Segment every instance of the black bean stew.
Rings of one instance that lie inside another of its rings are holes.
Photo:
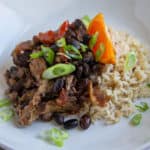
[[[88,45],[91,37],[88,33],[86,28],[81,20],[77,19],[71,24],[67,21],[64,22],[57,31],[48,31],[44,33],[40,33],[34,36],[32,40],[23,42],[16,46],[12,54],[14,65],[7,70],[5,74],[6,80],[9,87],[6,93],[12,101],[15,112],[17,117],[17,121],[21,126],[25,126],[31,124],[34,120],[40,119],[44,121],[48,121],[53,118],[58,124],[63,124],[65,129],[70,129],[76,127],[78,124],[78,120],[74,119],[64,122],[64,115],[76,114],[79,113],[84,103],[101,103],[101,97],[103,102],[108,101],[108,97],[104,96],[102,92],[99,93],[98,90],[100,90],[96,77],[101,74],[101,70],[103,69],[103,65],[95,61],[94,55]],[[80,120],[80,124],[81,128],[86,129],[88,128],[91,122],[89,115],[83,115]]]

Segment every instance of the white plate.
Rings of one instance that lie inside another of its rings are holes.
[[[0,64],[0,94],[3,98],[6,87],[3,74],[11,61],[10,54],[16,43],[23,40],[31,38],[33,34],[53,28],[56,29],[61,22],[66,19],[72,20],[76,18],[81,17],[86,14],[93,16],[99,12],[103,12],[105,16],[108,25],[112,26],[120,30],[124,30],[132,34],[145,43],[150,43],[150,1],[148,0],[100,0],[44,0],[46,1],[38,0],[1,0],[0,3]],[[121,122],[115,125],[105,126],[102,122],[98,122],[85,131],[73,130],[69,131],[70,137],[65,143],[65,145],[61,150],[84,150],[82,149],[91,150],[123,150],[150,149],[148,143],[150,139],[150,112],[146,112],[143,116],[142,124],[137,127],[131,127],[129,124],[129,119],[122,119]],[[50,123],[45,123],[37,122],[26,128],[20,129],[15,127],[14,123],[0,123],[0,143],[4,146],[16,150],[49,150],[47,149],[55,150],[60,149],[46,143],[38,139],[37,136],[44,130],[45,130],[55,126]]]

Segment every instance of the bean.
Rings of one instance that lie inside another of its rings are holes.
[[[94,61],[94,57],[92,53],[93,52],[88,52],[84,54],[83,57],[83,62],[88,63],[90,63]]]
[[[83,73],[85,77],[89,76],[91,72],[90,73],[90,68],[88,64],[87,63],[83,63],[83,68],[84,72]]]
[[[78,79],[82,77],[83,73],[83,66],[82,65],[78,66],[78,67],[76,71],[76,76]]]
[[[91,36],[89,34],[85,34],[83,37],[83,42],[84,44],[88,44],[90,40]]]
[[[51,45],[50,49],[51,47],[56,53],[59,49],[59,48],[56,44],[55,44]]]
[[[53,118],[57,124],[62,125],[64,122],[64,116],[62,114],[58,113],[54,113]]]
[[[85,29],[85,27],[81,20],[80,19],[76,19],[74,22],[74,26],[76,30],[77,29],[81,28]]]
[[[83,115],[80,119],[80,127],[83,129],[88,129],[91,123],[91,119],[89,115],[87,114]]]
[[[80,49],[80,41],[79,43],[76,39],[72,38],[69,40],[68,39],[68,43],[72,45],[78,49]]]
[[[59,78],[57,79],[56,79],[52,89],[52,93],[54,94],[58,94],[63,87],[64,87],[65,83],[65,82],[64,78]]]
[[[67,129],[72,129],[78,126],[78,120],[76,119],[69,119],[71,120],[66,120],[68,121],[64,122],[64,128]]]

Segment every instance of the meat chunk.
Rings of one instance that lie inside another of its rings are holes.
[[[28,105],[26,105],[22,110],[22,106],[20,106],[20,105],[16,107],[16,110],[18,118],[18,123],[23,126],[31,124],[33,121],[39,118],[40,112],[38,108],[38,106],[40,103],[42,99],[42,94],[45,93],[48,87],[48,81],[46,80],[42,80],[44,81],[41,81],[40,85],[37,90],[33,93],[32,98],[29,102]]]
[[[75,102],[77,101],[72,100],[74,101],[68,101],[65,103],[66,104],[61,106],[59,105],[54,101],[49,101],[46,103],[44,103],[41,105],[39,107],[41,111],[39,111],[43,114],[45,114],[49,112],[55,113],[53,112],[60,112],[64,113],[73,114],[79,112],[80,108],[80,105]]]
[[[71,88],[73,83],[73,81],[75,77],[73,75],[69,75],[68,77],[67,75],[66,82],[66,89],[68,92]]]
[[[78,112],[80,107],[79,108],[79,104],[77,102],[77,98],[74,96],[70,96],[69,97],[68,92],[67,90],[63,88],[60,93],[59,97],[55,100],[51,100],[46,102],[44,102],[41,104],[40,104],[39,108],[41,113],[44,114],[51,112],[54,113],[52,112],[57,112],[72,113]]]
[[[43,72],[47,67],[45,62],[44,59],[40,58],[36,58],[38,59],[33,59],[30,63],[29,65],[30,71],[32,75],[37,81],[41,79],[41,76]]]
[[[97,105],[97,104],[101,106],[101,107],[105,107],[107,103],[110,99],[110,97],[105,94],[105,93],[101,91],[99,87],[93,87],[93,85],[91,81],[89,83],[89,92],[90,100],[93,105]]]
[[[25,41],[27,42],[23,42],[16,46],[16,47],[12,54],[14,63],[19,66],[26,67],[28,66],[29,62],[29,57],[30,59],[29,55],[31,54],[33,46],[32,41]]]
[[[8,70],[6,71],[5,76],[5,77],[7,81],[11,78],[15,80],[17,80],[24,77],[25,72],[24,68],[20,67],[13,66]]]
[[[10,74],[11,78],[18,79],[23,77],[24,75],[24,69],[21,67],[12,66],[10,69]]]
[[[14,102],[16,101],[18,97],[18,93],[15,91],[6,91],[6,93],[10,100]]]
[[[51,93],[56,96],[58,96],[63,87],[64,87],[65,83],[65,78],[63,77],[64,78],[59,78],[55,80],[53,86],[51,90]]]
[[[27,88],[27,89],[35,86],[35,83],[29,71],[29,69],[21,67],[12,66],[9,70],[6,71],[5,76],[8,86],[9,84],[10,89],[18,92],[22,90],[23,88]]]
[[[50,121],[52,118],[53,113],[49,112],[47,113],[46,113],[40,116],[40,119],[44,121]]]

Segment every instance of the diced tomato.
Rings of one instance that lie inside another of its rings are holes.
[[[69,21],[67,20],[68,21],[64,21],[58,30],[57,32],[56,30],[56,39],[58,39],[64,36],[64,35],[68,29],[69,25]]]
[[[63,23],[57,31],[54,31],[50,30],[44,33],[39,33],[39,35],[37,36],[40,41],[45,44],[50,44],[54,42],[58,39],[64,36],[64,35],[68,29],[69,23],[69,21],[67,21],[63,22]]]
[[[41,42],[45,44],[50,44],[54,42],[55,40],[55,32],[54,32],[50,30],[51,31],[48,31],[44,33],[39,33],[38,37]]]

